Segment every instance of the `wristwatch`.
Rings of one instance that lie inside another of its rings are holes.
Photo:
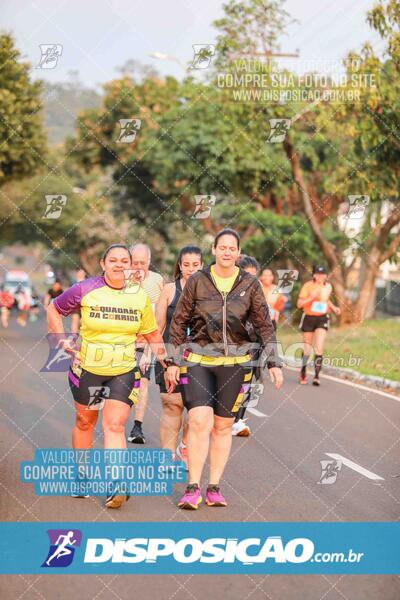
[[[174,358],[170,357],[166,357],[168,358],[164,358],[163,361],[166,366],[165,368],[167,368],[173,366],[178,366],[175,361]]]

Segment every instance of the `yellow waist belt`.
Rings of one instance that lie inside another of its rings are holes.
[[[185,359],[186,361],[207,365],[217,366],[228,365],[232,365],[241,364],[247,362],[251,360],[251,356],[248,354],[241,356],[236,357],[228,356],[214,357],[206,356],[195,353],[189,353]]]

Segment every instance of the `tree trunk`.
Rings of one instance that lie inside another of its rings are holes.
[[[336,302],[341,310],[341,314],[339,320],[340,325],[344,325],[353,322],[353,312],[352,303],[350,299],[346,296],[346,288],[344,280],[340,271],[337,276],[333,275],[331,280],[335,297]]]
[[[362,323],[366,317],[371,301],[371,297],[374,293],[375,289],[375,283],[381,261],[381,256],[379,250],[376,248],[372,248],[369,253],[367,261],[366,260],[364,275],[357,300],[354,304],[353,310],[354,314],[354,321],[357,323]]]
[[[389,234],[400,222],[400,207],[396,205],[385,222],[375,227],[372,233],[375,243],[370,247],[365,272],[357,300],[353,303],[346,295],[346,289],[345,268],[341,266],[342,259],[334,245],[330,243],[325,239],[315,211],[315,198],[312,199],[302,172],[299,159],[289,133],[282,144],[291,166],[292,175],[299,192],[307,219],[319,245],[332,271],[332,283],[338,304],[342,311],[340,324],[355,322],[360,323],[365,319],[374,290],[380,264],[394,256],[400,244],[400,231],[395,235],[388,247],[384,250]]]
[[[97,274],[99,270],[98,258],[91,253],[90,251],[85,249],[86,250],[81,250],[79,254],[80,262],[83,268],[89,276],[93,276]]]
[[[346,298],[346,289],[344,275],[341,267],[340,258],[337,254],[335,247],[325,239],[318,221],[315,214],[312,201],[302,174],[299,159],[295,151],[294,146],[288,134],[283,142],[283,146],[291,165],[293,178],[297,186],[303,205],[307,219],[332,272],[332,284],[337,301],[342,313],[340,320],[340,324],[349,322],[351,312],[350,311],[351,304],[350,300]]]

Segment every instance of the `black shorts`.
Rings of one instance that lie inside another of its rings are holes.
[[[167,393],[164,376],[164,369],[162,365],[157,361],[155,365],[155,382],[159,387],[160,393]],[[179,383],[175,388],[173,393],[182,393],[182,387]]]
[[[131,406],[137,402],[141,376],[138,368],[136,367],[125,374],[110,376],[94,374],[82,369],[80,377],[70,369],[68,375],[68,379],[71,391],[75,402],[86,406],[88,410],[101,410],[108,398],[121,401]]]
[[[145,378],[150,381],[152,370],[153,372],[154,365],[153,360],[154,362],[154,357],[155,356],[151,355],[151,362],[150,366],[146,369],[145,373],[142,373],[142,371],[140,371],[141,377]],[[135,352],[136,356],[136,360],[138,368],[139,368],[140,361],[143,355],[144,349],[145,348],[136,348]]]
[[[306,332],[313,332],[317,329],[320,328],[328,330],[329,326],[329,315],[322,315],[318,316],[310,315],[305,315],[304,312],[300,322],[299,328],[300,326],[301,331]]]
[[[216,366],[197,364],[190,366],[181,367],[181,377],[180,381],[182,389],[183,403],[187,410],[200,406],[208,406],[213,408],[215,414],[222,417],[233,418],[242,404],[249,388],[252,375],[252,368],[244,364],[224,366]]]

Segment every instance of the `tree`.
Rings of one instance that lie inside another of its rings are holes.
[[[288,13],[282,7],[283,2],[279,0],[230,0],[223,5],[224,17],[214,22],[214,26],[219,30],[216,48],[217,54],[216,67],[224,67],[233,63],[236,58],[242,58],[246,55],[253,57],[261,55],[265,58],[274,50],[279,50],[278,40],[289,24],[293,22]]]
[[[397,260],[400,244],[400,208],[399,197],[400,153],[398,116],[400,107],[399,97],[400,89],[400,14],[398,2],[392,1],[378,5],[368,13],[368,22],[387,42],[387,60],[380,60],[366,43],[361,53],[351,53],[347,60],[349,78],[366,74],[373,75],[377,84],[361,89],[360,100],[351,105],[340,106],[335,103],[319,106],[314,129],[322,131],[325,137],[337,138],[338,127],[344,140],[340,148],[341,159],[326,181],[327,185],[343,198],[351,194],[368,196],[369,204],[365,211],[364,224],[357,243],[352,243],[352,260],[348,263],[349,251],[330,243],[317,220],[309,184],[301,163],[302,151],[297,147],[296,134],[288,133],[283,145],[291,165],[292,173],[302,199],[304,210],[315,237],[333,273],[333,283],[335,292],[343,312],[343,320],[361,322],[366,317],[374,292],[376,278],[381,264],[388,260]],[[360,278],[357,298],[352,301],[347,294],[348,274],[357,259],[360,263]],[[333,111],[335,115],[334,122],[330,117]]]
[[[9,180],[33,175],[43,163],[46,150],[46,137],[43,129],[41,112],[42,106],[41,100],[42,84],[38,81],[32,82],[30,78],[30,64],[20,62],[20,53],[15,46],[12,36],[8,34],[0,34],[0,62],[2,66],[0,73],[0,136],[2,141],[0,149],[0,186]]]
[[[291,118],[291,127],[285,137],[281,148],[275,143],[272,165],[278,163],[274,182],[270,181],[267,189],[260,187],[255,196],[262,197],[264,189],[274,196],[295,185],[297,192],[288,200],[299,199],[305,218],[303,227],[310,227],[321,253],[333,271],[333,285],[339,303],[343,311],[343,320],[362,321],[366,314],[380,264],[389,259],[395,260],[398,253],[400,238],[397,228],[400,222],[399,201],[399,134],[397,116],[399,112],[399,25],[400,15],[398,2],[391,0],[379,4],[369,13],[368,20],[387,42],[387,60],[380,60],[366,43],[360,54],[352,53],[346,60],[349,82],[354,75],[361,81],[365,73],[379,76],[379,84],[368,88],[360,87],[360,99],[351,104],[341,104],[335,101],[316,101],[310,104],[271,101],[260,108],[249,109],[249,113],[259,129],[266,128],[268,119]],[[269,26],[281,33],[288,15],[281,13],[281,3],[271,3],[266,0],[231,1],[224,7],[226,16],[214,24],[219,28],[217,67],[238,73],[238,57],[257,57],[261,50],[267,56],[271,54],[278,35],[266,35],[255,16],[263,10],[270,13]],[[356,241],[349,238],[341,216],[349,195],[369,196],[370,203],[366,211],[366,217]],[[349,275],[356,261],[361,262],[358,296],[354,302],[349,297]],[[266,77],[279,67],[269,60],[265,66]],[[281,167],[281,153],[283,149],[290,171]],[[261,136],[255,132],[251,139],[256,148]],[[300,87],[299,78],[293,75],[294,87]],[[297,257],[297,261],[305,266],[302,252]],[[266,162],[270,160],[267,153],[263,153]],[[272,40],[268,49],[268,39]]]
[[[56,251],[61,253],[65,259],[64,263],[71,268],[75,268],[77,259],[76,245],[79,228],[84,227],[83,220],[86,216],[87,205],[84,199],[79,194],[74,193],[73,186],[69,183],[64,174],[42,172],[30,178],[26,178],[20,182],[13,181],[6,184],[0,189],[0,220],[2,224],[2,243],[7,244],[18,242],[28,245],[40,242],[43,246],[50,248],[49,253]],[[55,199],[54,208],[57,204],[58,197],[64,197],[59,206],[60,210],[56,211],[48,210],[49,202]]]

